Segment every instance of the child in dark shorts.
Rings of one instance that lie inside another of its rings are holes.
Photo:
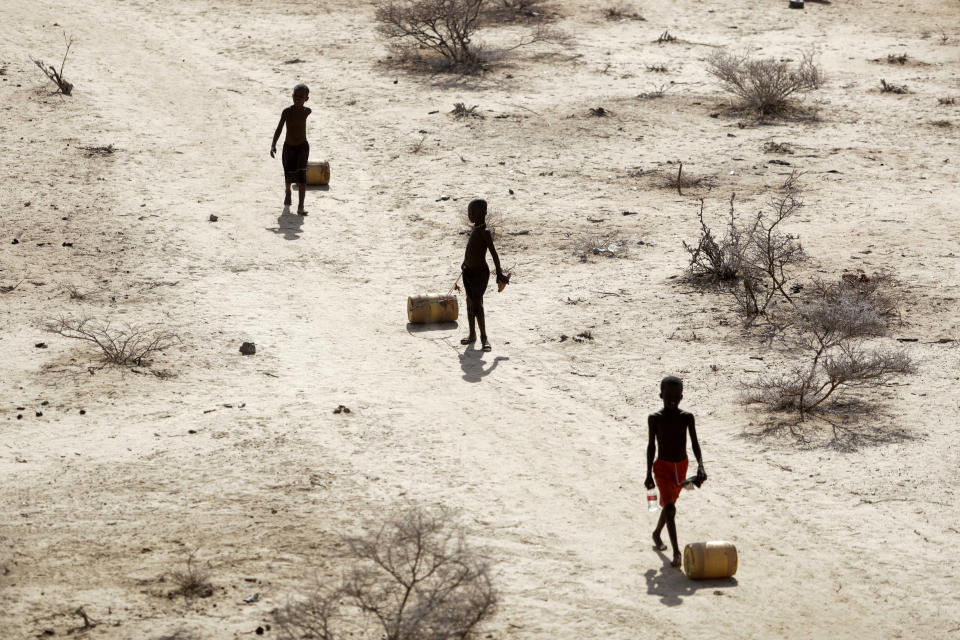
[[[492,350],[486,334],[483,298],[489,279],[490,271],[486,261],[486,253],[488,249],[495,264],[498,283],[507,283],[510,277],[502,272],[498,254],[494,246],[492,235],[485,223],[487,204],[485,200],[475,198],[468,206],[468,217],[474,228],[469,237],[462,266],[462,277],[467,303],[467,312],[470,331],[469,336],[461,340],[461,345],[473,344],[476,340],[475,324],[479,325],[481,342],[483,351],[488,352]]]
[[[281,157],[284,170],[286,192],[284,205],[288,206],[292,203],[291,192],[291,184],[295,182],[298,186],[298,215],[307,215],[304,204],[306,181],[306,171],[309,154],[309,145],[306,138],[306,120],[312,110],[303,105],[309,98],[309,88],[304,84],[298,84],[293,91],[293,105],[284,109],[274,135],[270,153],[271,157],[275,157],[277,143],[282,129],[286,124],[286,134]]]

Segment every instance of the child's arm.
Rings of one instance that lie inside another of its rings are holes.
[[[275,157],[276,149],[276,145],[286,120],[287,111],[288,110],[284,109],[281,114],[280,120],[274,135],[270,153],[271,158]]]
[[[696,433],[694,416],[691,415],[688,427],[691,440],[691,447],[698,464],[697,477],[702,483],[707,477],[703,465],[701,451]]]
[[[652,476],[652,469],[656,448],[656,428],[655,421],[653,416],[648,416],[648,430],[649,434],[647,452],[647,472],[644,484],[647,489],[653,489],[655,485]]]
[[[484,229],[484,236],[496,269],[497,279],[499,281],[506,278],[502,270],[498,254],[494,246],[492,235],[488,229]]]

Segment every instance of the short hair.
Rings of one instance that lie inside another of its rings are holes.
[[[309,88],[306,84],[300,83],[295,86],[293,90],[294,92],[295,93],[299,91],[305,92],[308,96],[309,94]]]
[[[468,214],[473,213],[480,214],[478,215],[486,216],[487,212],[487,202],[483,199],[474,199],[469,203],[468,208]]]
[[[666,376],[661,380],[660,387],[661,393],[668,391],[674,391],[682,393],[683,389],[683,381],[679,377],[673,376]]]

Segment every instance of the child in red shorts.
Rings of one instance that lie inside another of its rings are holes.
[[[660,393],[665,408],[650,415],[648,419],[649,437],[647,452],[647,475],[644,483],[647,489],[658,487],[660,494],[661,515],[653,534],[654,548],[660,551],[668,549],[661,539],[662,528],[666,525],[673,550],[672,566],[679,567],[681,563],[675,520],[676,509],[675,503],[680,494],[687,470],[686,435],[689,430],[692,449],[698,463],[697,480],[698,487],[706,478],[701,453],[696,434],[694,415],[677,408],[682,397],[683,381],[671,375],[661,380]]]

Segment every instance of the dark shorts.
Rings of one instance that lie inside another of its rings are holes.
[[[305,142],[299,145],[292,145],[284,144],[282,152],[282,161],[286,183],[306,183],[306,171],[309,155],[309,144]]]
[[[484,265],[483,267],[463,268],[462,273],[464,288],[467,297],[476,300],[481,298],[484,294],[488,284],[490,273],[488,266]]]

